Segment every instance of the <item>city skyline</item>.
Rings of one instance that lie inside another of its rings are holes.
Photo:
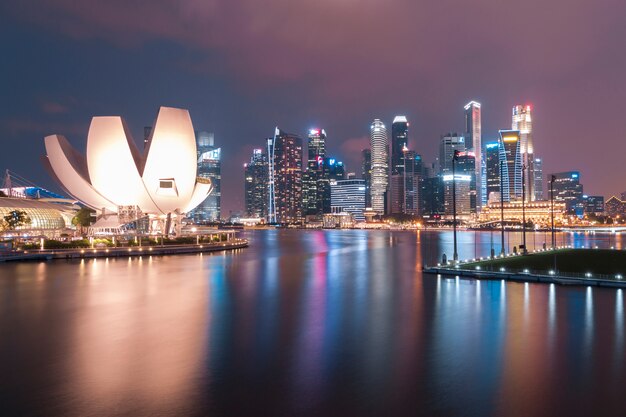
[[[326,1],[299,5],[289,9],[288,31],[279,29],[286,3],[280,1],[261,6],[253,3],[184,5],[177,9],[169,2],[161,1],[128,9],[116,2],[96,5],[46,1],[37,4],[27,1],[1,7],[2,50],[10,58],[5,67],[0,135],[5,151],[0,156],[0,167],[10,169],[48,187],[54,186],[37,160],[43,149],[37,145],[46,134],[64,133],[73,145],[84,143],[91,115],[124,115],[136,142],[143,138],[142,129],[154,121],[150,110],[160,105],[188,107],[199,129],[214,133],[224,161],[233,162],[224,167],[222,214],[244,208],[243,187],[238,170],[252,151],[277,125],[304,136],[309,128],[322,125],[328,133],[327,151],[345,162],[349,171],[360,171],[359,152],[367,142],[369,121],[379,117],[389,127],[395,115],[404,114],[411,123],[411,147],[428,161],[436,154],[440,134],[449,131],[464,132],[462,106],[471,99],[482,103],[482,142],[496,140],[498,130],[510,127],[511,108],[517,104],[532,104],[535,154],[542,156],[544,173],[580,170],[587,188],[605,196],[622,192],[625,174],[618,158],[622,150],[621,102],[626,89],[622,74],[626,68],[621,42],[626,33],[620,18],[626,6],[616,1],[597,6],[578,3],[547,10],[540,2],[530,2],[523,11],[508,5],[483,3],[479,11],[464,3],[451,10],[443,6],[398,3],[405,11],[398,17],[392,3],[370,3],[357,8],[351,3],[336,5]],[[459,34],[442,34],[435,22],[444,15],[451,22],[465,23],[469,15],[479,28],[471,45],[459,41]],[[512,53],[508,43],[497,41],[505,31],[523,32],[531,16],[534,25],[521,48]],[[389,20],[419,21],[403,30],[389,32],[368,23]],[[555,33],[553,20],[566,18],[573,24]],[[407,57],[403,66],[388,66],[400,50]],[[572,111],[585,112],[585,122],[572,126]],[[306,29],[312,21],[327,29],[312,36]],[[494,12],[509,16],[506,22],[494,22],[485,18]],[[607,177],[599,163],[619,168],[617,174]],[[372,61],[369,52],[373,47],[380,51],[380,58]],[[250,17],[262,14],[263,21],[252,26]],[[313,58],[326,65],[310,65]],[[238,26],[225,16],[236,16]],[[245,29],[233,33],[234,25]]]

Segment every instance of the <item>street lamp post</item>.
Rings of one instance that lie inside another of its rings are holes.
[[[551,175],[550,184],[550,189],[551,211],[551,235],[552,247],[554,250],[555,246],[555,239],[554,218],[554,196],[553,185],[556,179],[555,175]]]
[[[503,185],[504,185],[503,180],[503,166],[502,161],[499,161],[500,169],[500,195],[501,227],[501,255],[505,255],[505,240],[504,217],[504,211],[503,206],[504,202]]]
[[[527,253],[526,244],[526,231],[525,208],[525,173],[526,167],[524,164],[522,167],[522,226],[523,248],[522,253],[525,254]]]
[[[457,242],[457,229],[456,225],[457,221],[456,216],[456,173],[455,162],[457,161],[459,152],[458,150],[455,150],[453,155],[452,162],[452,173],[453,185],[452,189],[453,211],[453,246],[454,244],[453,253],[453,260],[455,263],[458,261]]]

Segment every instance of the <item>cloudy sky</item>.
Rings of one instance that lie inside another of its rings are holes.
[[[242,166],[254,147],[261,147],[275,126],[304,136],[310,127],[326,128],[330,153],[346,162],[349,171],[360,171],[358,150],[368,145],[368,129],[372,118],[381,118],[389,125],[395,114],[406,114],[411,122],[410,146],[430,161],[435,159],[440,133],[463,129],[463,105],[473,98],[483,104],[483,140],[495,139],[498,128],[509,128],[512,105],[531,103],[534,111],[534,137],[536,153],[545,160],[545,172],[580,169],[586,193],[608,195],[626,190],[626,115],[626,3],[622,0],[229,0],[22,0],[0,4],[0,169],[8,168],[47,187],[55,187],[39,164],[44,134],[65,134],[76,147],[83,149],[91,115],[122,115],[139,142],[145,125],[151,125],[160,105],[189,108],[196,129],[215,132],[217,144],[223,147],[223,214],[243,208]]]

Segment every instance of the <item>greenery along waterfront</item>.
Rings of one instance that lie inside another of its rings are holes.
[[[527,270],[534,271],[555,271],[573,274],[614,275],[626,275],[626,250],[600,249],[560,249],[560,250],[540,252],[511,257],[490,259],[478,262],[463,264],[463,268],[473,269],[478,266],[483,270],[500,271],[501,267],[511,272]]]

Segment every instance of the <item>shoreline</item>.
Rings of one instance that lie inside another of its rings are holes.
[[[58,260],[84,259],[117,257],[154,256],[175,255],[213,252],[231,250],[244,248],[249,246],[249,242],[245,239],[236,239],[223,243],[193,244],[181,245],[127,247],[97,248],[58,249],[50,250],[32,250],[16,251],[8,255],[0,255],[0,263],[9,262],[41,261]]]

